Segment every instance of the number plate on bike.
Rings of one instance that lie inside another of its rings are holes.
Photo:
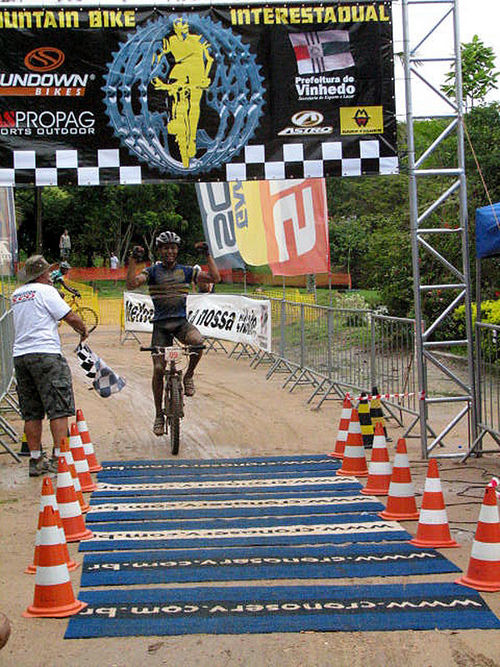
[[[177,348],[168,348],[166,349],[165,350],[165,359],[168,361],[178,360],[179,359],[181,354],[181,350]]]

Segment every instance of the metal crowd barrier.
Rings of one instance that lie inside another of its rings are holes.
[[[476,341],[476,380],[478,427],[478,434],[467,454],[463,457],[462,461],[466,460],[473,453],[479,455],[483,453],[498,452],[498,448],[490,450],[484,449],[484,438],[488,435],[500,448],[500,326],[476,322],[475,329]]]
[[[318,408],[326,400],[343,397],[346,392],[376,391],[386,394],[402,393],[401,397],[384,400],[385,405],[393,417],[402,425],[402,412],[410,413],[415,419],[408,432],[419,419],[415,357],[415,320],[380,315],[368,310],[339,309],[270,298],[272,310],[272,353],[257,352],[252,362],[253,367],[265,362],[270,365],[266,378],[281,372],[285,377],[283,385],[292,392],[297,385],[310,384],[314,390],[307,403],[315,401]]]
[[[15,411],[19,413],[19,407],[17,403],[17,399],[14,393],[14,369],[12,353],[14,338],[13,314],[10,308],[10,302],[5,296],[0,296],[0,446],[18,461],[20,461],[20,459],[7,443],[7,440],[11,440],[15,443],[19,442],[19,436],[16,431],[12,428],[3,414],[8,411]]]

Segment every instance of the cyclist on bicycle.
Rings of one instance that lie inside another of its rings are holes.
[[[208,273],[197,268],[178,264],[177,260],[181,239],[174,231],[164,231],[156,239],[156,246],[160,255],[160,260],[151,266],[145,268],[136,274],[137,262],[143,260],[144,250],[140,245],[134,247],[129,260],[126,283],[127,289],[135,289],[147,283],[154,307],[153,326],[151,346],[164,347],[171,346],[173,335],[182,343],[194,346],[203,344],[203,338],[197,328],[187,321],[186,300],[192,281],[198,284],[219,283],[220,275],[206,243],[200,242],[194,246],[205,254],[208,267]],[[165,433],[165,417],[162,407],[162,400],[164,384],[165,360],[162,354],[153,354],[153,371],[152,386],[156,414],[153,426],[154,435],[161,436]],[[194,371],[202,356],[202,350],[196,350],[189,358],[189,364],[184,377],[184,392],[187,397],[195,395]]]
[[[70,263],[63,261],[59,264],[59,268],[54,270],[50,274],[50,278],[54,287],[57,289],[61,297],[64,299],[64,295],[62,289],[66,290],[77,297],[81,296],[79,291],[71,287],[64,282],[64,277],[68,272],[71,268]]]

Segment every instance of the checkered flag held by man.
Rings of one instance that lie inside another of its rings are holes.
[[[96,376],[96,364],[98,357],[91,350],[86,344],[80,343],[76,350],[77,357],[80,365],[85,374],[89,378],[94,379]]]
[[[107,398],[112,394],[120,391],[126,386],[126,380],[114,372],[99,356],[92,352],[88,345],[80,343],[77,349],[76,353],[81,367],[87,377],[93,380],[92,385],[101,397]]]

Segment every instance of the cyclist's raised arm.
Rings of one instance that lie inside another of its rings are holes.
[[[210,253],[208,245],[206,242],[197,242],[194,247],[205,256],[208,267],[208,272],[202,271],[199,272],[197,278],[197,283],[207,284],[208,283],[219,283],[221,279],[218,269],[212,256]]]
[[[137,269],[137,261],[141,261],[144,249],[139,246],[135,246],[129,258],[129,262],[127,270],[126,283],[127,290],[134,289],[141,286],[147,282],[147,275],[143,272],[136,273]]]

